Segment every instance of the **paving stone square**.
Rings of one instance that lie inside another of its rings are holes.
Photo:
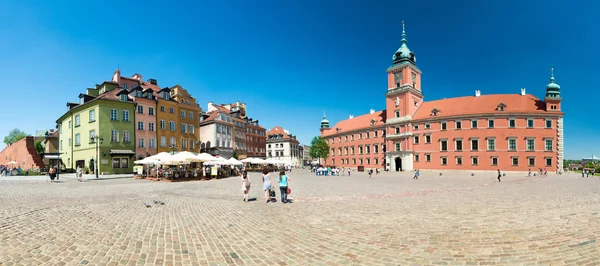
[[[418,180],[412,180],[412,173],[383,173],[370,180],[366,173],[353,172],[351,176],[315,176],[307,171],[298,169],[290,173],[293,204],[265,203],[259,174],[250,174],[253,186],[249,195],[257,201],[243,202],[240,178],[178,183],[171,183],[129,179],[91,180],[81,183],[72,178],[61,178],[61,183],[50,183],[40,180],[0,180],[0,265],[577,265],[600,265],[600,181],[598,177],[583,178],[576,174],[570,174],[527,177],[523,174],[509,173],[498,183],[494,173],[482,174],[423,172]],[[165,205],[155,204],[152,200],[164,201]]]

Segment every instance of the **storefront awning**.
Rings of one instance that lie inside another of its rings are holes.
[[[111,150],[110,155],[135,155],[135,152],[130,150]]]

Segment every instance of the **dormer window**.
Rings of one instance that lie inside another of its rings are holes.
[[[502,101],[499,105],[498,103],[497,110],[498,111],[505,111],[506,106],[507,107]]]
[[[435,109],[432,109],[431,114],[433,116],[437,116],[440,111],[441,110],[436,109],[438,108],[433,108]]]
[[[147,99],[152,99],[152,94],[151,93],[147,93]]]
[[[127,94],[121,94],[120,96],[120,100],[123,101],[128,101],[128,97]]]
[[[141,98],[142,96],[142,92],[138,90],[137,92],[136,90],[136,97],[137,97]]]
[[[170,98],[169,92],[163,92],[163,97],[164,99],[169,100]]]
[[[376,121],[376,120],[372,118],[370,122],[371,122],[371,126],[374,126]]]
[[[81,105],[84,104],[84,97],[80,97],[80,103]]]

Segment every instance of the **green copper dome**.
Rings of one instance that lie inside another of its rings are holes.
[[[551,79],[550,77],[550,82],[546,87],[546,98],[560,98],[560,87],[559,85],[555,83],[555,79],[553,74],[553,70],[554,70],[552,67]]]
[[[401,46],[394,54],[392,58],[394,64],[395,64],[407,61],[409,62],[416,63],[416,57],[415,57],[413,52],[409,49],[407,45],[406,34],[404,26],[404,22],[402,22],[403,29],[402,32],[402,38],[401,42],[402,42]]]
[[[330,124],[328,120],[326,119],[326,115],[324,111],[323,121],[322,119],[321,124],[321,128],[329,128]]]

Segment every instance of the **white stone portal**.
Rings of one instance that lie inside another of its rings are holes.
[[[386,154],[386,170],[390,172],[400,172],[413,171],[414,169],[413,158],[413,154],[410,152],[405,152],[397,153],[392,154]]]

